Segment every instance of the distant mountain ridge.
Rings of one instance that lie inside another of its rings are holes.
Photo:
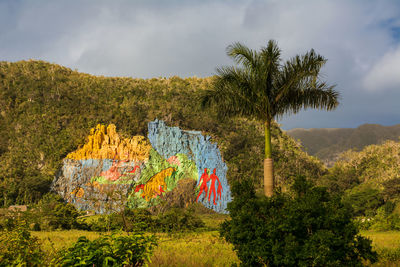
[[[305,151],[310,155],[315,156],[322,160],[326,165],[331,166],[336,161],[339,154],[350,149],[358,151],[362,150],[366,146],[374,144],[382,144],[384,141],[389,140],[398,141],[400,136],[400,123],[392,126],[384,126],[377,124],[363,124],[356,128],[321,128],[305,129],[299,128],[288,130],[286,133],[295,139],[300,141],[303,146]]]

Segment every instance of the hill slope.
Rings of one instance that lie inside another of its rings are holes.
[[[287,134],[297,140],[299,140],[309,154],[317,157],[324,161],[328,166],[333,164],[339,154],[350,149],[358,151],[369,145],[376,144],[381,144],[387,140],[399,141],[400,133],[400,124],[392,126],[384,126],[377,124],[364,124],[356,128],[341,128],[331,129],[327,128],[315,129],[294,129],[287,131]]]
[[[178,77],[151,79],[140,79],[96,76],[80,73],[64,67],[42,61],[20,61],[13,63],[0,61],[0,205],[18,204],[35,202],[48,190],[50,184],[61,165],[62,159],[70,152],[83,145],[88,131],[99,123],[106,124],[114,123],[124,136],[147,135],[147,123],[157,118],[165,121],[168,126],[178,126],[182,129],[202,131],[212,137],[212,141],[217,143],[228,166],[228,180],[253,178],[257,186],[261,187],[262,163],[264,144],[263,130],[260,123],[243,119],[219,120],[214,110],[200,110],[198,98],[199,92],[212,85],[212,78],[190,78],[182,79]],[[294,141],[274,125],[273,130],[273,152],[278,183],[284,185],[292,175],[301,174],[316,178],[326,171],[319,161],[306,155]]]

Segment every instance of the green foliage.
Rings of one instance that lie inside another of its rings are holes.
[[[125,209],[124,214],[126,222],[126,227],[125,231],[149,231],[154,230],[155,223],[153,218],[151,214],[148,210],[144,209]]]
[[[95,219],[88,220],[86,223],[89,230],[101,232],[117,230],[123,230],[127,232],[138,231],[150,231],[154,230],[155,225],[155,221],[149,211],[145,209],[124,209],[123,214],[119,213],[102,215],[97,215]]]
[[[337,160],[337,155],[350,149],[358,151],[363,150],[366,146],[376,144],[382,144],[384,141],[389,140],[398,141],[400,134],[400,124],[392,126],[384,126],[376,124],[364,124],[354,129],[348,128],[344,128],[308,129],[293,129],[286,132],[296,140],[300,140],[305,149],[310,155],[315,156],[322,160],[330,166]]]
[[[357,216],[370,216],[374,215],[377,209],[384,204],[384,200],[380,190],[372,188],[369,184],[363,184],[362,185],[355,187],[347,192],[343,198],[343,202],[353,207],[354,213]]]
[[[393,230],[396,231],[400,231],[400,214],[392,213],[393,209],[391,204],[388,205],[386,204],[377,209],[375,216],[371,217],[359,217],[355,220],[360,229],[364,230],[383,231],[389,231]]]
[[[36,231],[43,230],[66,229],[85,229],[85,225],[77,220],[79,213],[73,205],[65,202],[61,197],[53,193],[48,193],[40,200],[38,204],[34,205],[24,212],[18,211],[7,211],[6,216],[0,217],[0,228],[11,230],[22,225]]]
[[[219,113],[222,117],[240,116],[269,123],[275,118],[288,114],[296,113],[303,108],[323,108],[332,111],[338,104],[338,93],[332,89],[336,86],[331,86],[321,79],[319,72],[327,60],[312,50],[303,55],[297,55],[282,64],[281,51],[274,40],[269,40],[266,47],[262,47],[259,51],[253,50],[240,43],[235,43],[227,47],[227,55],[233,59],[238,66],[217,68],[217,76],[214,83],[214,88],[204,91],[202,98],[203,105],[216,105]]]
[[[384,182],[383,185],[384,189],[382,193],[385,199],[388,200],[400,200],[400,178],[395,178]]]
[[[21,61],[16,63],[0,62],[0,206],[7,207],[12,204],[27,204],[36,203],[48,192],[50,184],[62,164],[62,159],[69,153],[84,143],[88,131],[98,123],[114,123],[126,136],[147,135],[147,123],[157,118],[162,119],[169,125],[178,126],[184,129],[201,130],[213,137],[213,141],[217,142],[229,167],[229,179],[238,179],[242,177],[261,177],[263,172],[259,163],[263,156],[263,150],[259,143],[263,140],[263,129],[254,121],[243,119],[228,119],[222,120],[217,117],[216,109],[201,110],[197,97],[211,85],[214,78],[192,78],[182,79],[178,77],[151,79],[138,79],[94,76],[77,72],[61,66],[40,61]],[[303,172],[302,166],[311,166],[313,171],[319,168],[312,159],[304,155],[299,158],[295,158],[301,148],[292,146],[293,156],[283,156],[283,151],[289,155],[291,152],[280,148],[273,151],[275,160],[281,162],[275,168],[277,175],[281,172]],[[273,124],[272,137],[285,147],[286,138],[279,139],[278,125]]]
[[[31,222],[39,224],[42,230],[65,229],[79,228],[79,223],[77,222],[77,218],[79,214],[75,207],[69,203],[65,203],[63,199],[60,196],[53,193],[48,193],[41,199],[34,209],[30,211],[30,216]]]
[[[379,257],[379,263],[383,264],[380,266],[397,266],[397,265],[400,260],[400,248],[393,248],[395,249],[387,248],[379,248],[381,249],[377,249],[377,250]],[[393,262],[391,265],[390,262]]]
[[[147,260],[149,261],[154,249],[157,244],[155,236],[146,236],[142,233],[137,232],[128,236],[106,235],[92,241],[83,236],[79,238],[77,242],[72,246],[62,255],[59,263],[62,266],[138,266],[143,266]]]
[[[354,180],[355,176],[360,184],[367,182],[376,188],[383,187],[385,183],[389,183],[388,185],[394,185],[396,181],[392,184],[388,181],[400,178],[400,168],[398,168],[400,161],[400,142],[388,141],[381,145],[372,145],[365,147],[361,152],[348,151],[340,155],[339,160],[331,170],[335,172],[334,174],[342,180]]]
[[[105,215],[99,215],[94,219],[93,219],[86,223],[89,230],[93,231],[102,232],[118,230],[120,230],[124,227],[120,220],[118,220],[119,216],[111,214],[107,214]]]
[[[44,252],[41,248],[41,245],[37,237],[32,237],[30,233],[26,228],[18,227],[11,231],[6,230],[0,233],[0,266],[43,266],[45,257],[44,256]]]
[[[328,171],[319,181],[317,181],[319,185],[327,187],[331,193],[342,194],[347,190],[352,188],[360,184],[359,177],[358,177],[355,169],[352,168],[344,172],[340,165],[336,165],[331,168]]]
[[[190,209],[173,208],[161,213],[157,216],[153,216],[147,209],[125,209],[123,218],[120,214],[99,215],[94,219],[87,222],[88,228],[93,231],[98,231],[100,232],[118,230],[123,230],[129,232],[141,231],[158,232],[174,232],[195,231],[205,226],[204,222]]]
[[[315,108],[333,110],[338,106],[339,93],[333,90],[335,86],[331,86],[321,79],[320,70],[326,62],[325,58],[311,50],[303,55],[297,55],[282,64],[281,51],[274,40],[269,40],[266,47],[262,47],[259,51],[253,50],[238,42],[227,47],[227,55],[234,60],[237,66],[222,67],[217,69],[217,75],[214,80],[212,88],[202,91],[200,99],[203,107],[212,107],[217,110],[218,115],[223,118],[240,117],[258,121],[264,128],[264,159],[272,159],[272,121],[285,115],[298,113],[302,108]],[[274,180],[273,163],[264,165],[265,195],[271,195],[274,187]]]
[[[340,202],[339,198],[329,194],[325,188],[314,187],[301,176],[295,180],[290,194],[278,192],[270,198],[256,196],[252,183],[247,181],[233,184],[232,189],[234,199],[228,206],[232,220],[224,222],[220,230],[221,234],[227,241],[232,243],[243,266],[362,266],[362,260],[376,261],[376,253],[372,251],[371,241],[358,235],[358,231],[355,225],[351,220],[352,214],[350,210]]]
[[[157,222],[157,227],[156,225],[158,231],[167,232],[174,232],[193,231],[205,226],[204,222],[190,210],[185,210],[175,208],[177,209],[171,209],[163,214],[159,215]]]

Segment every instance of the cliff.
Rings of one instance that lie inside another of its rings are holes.
[[[163,121],[156,120],[148,124],[149,131],[148,138],[141,136],[135,136],[131,138],[122,138],[116,131],[115,125],[99,125],[91,130],[86,143],[80,148],[68,154],[63,161],[63,166],[53,182],[52,190],[58,193],[66,200],[81,210],[93,210],[99,213],[105,213],[119,210],[125,205],[134,208],[140,207],[146,208],[160,204],[163,195],[175,189],[179,181],[185,179],[195,180],[197,185],[192,193],[205,206],[218,212],[225,213],[227,204],[231,199],[229,186],[226,178],[227,166],[223,161],[217,145],[211,142],[209,137],[195,131],[183,131],[176,127],[167,127]]]

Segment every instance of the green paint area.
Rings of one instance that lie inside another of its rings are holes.
[[[143,197],[144,188],[140,189],[140,185],[145,186],[149,183],[153,183],[152,178],[159,173],[168,168],[175,168],[175,171],[170,175],[164,178],[165,185],[162,191],[168,192],[174,190],[180,180],[188,178],[193,179],[197,181],[198,177],[197,167],[194,161],[188,159],[188,156],[184,154],[178,154],[168,159],[164,159],[156,150],[152,149],[150,151],[149,160],[141,171],[141,174],[139,179],[133,186],[128,199],[128,206],[131,208],[145,208],[160,204],[162,198],[158,197],[154,197],[146,201]]]
[[[125,176],[121,176],[118,180],[114,181],[109,180],[105,177],[101,176],[91,177],[91,182],[97,181],[99,184],[110,184],[108,185],[115,184],[121,184],[125,185],[128,184],[132,184],[135,182],[133,181],[134,175],[127,175]]]

